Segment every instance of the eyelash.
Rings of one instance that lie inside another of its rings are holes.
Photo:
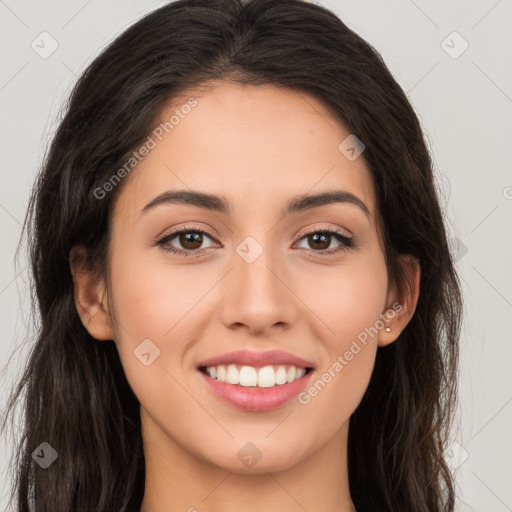
[[[348,251],[355,248],[356,244],[353,239],[348,237],[341,231],[334,229],[320,229],[304,233],[300,236],[299,241],[309,236],[316,234],[320,234],[334,237],[338,241],[342,244],[341,247],[327,250],[322,250],[304,249],[308,252],[325,257],[335,254]],[[192,227],[186,227],[179,230],[171,232],[155,242],[155,244],[164,250],[171,253],[177,254],[184,257],[195,256],[200,256],[202,251],[200,249],[192,250],[185,250],[177,249],[173,247],[165,245],[182,233],[199,233],[207,236],[216,242],[215,238],[205,231],[201,229]]]

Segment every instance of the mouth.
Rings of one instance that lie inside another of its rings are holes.
[[[237,350],[202,361],[198,364],[197,369],[208,391],[224,402],[240,410],[258,412],[274,410],[288,403],[302,391],[310,380],[315,371],[313,363],[295,355],[281,350],[258,351],[252,350]]]
[[[245,412],[265,412],[274,410],[292,403],[299,393],[305,389],[315,372],[313,367],[305,367],[288,364],[280,364],[260,366],[253,366],[231,363],[230,364],[202,365],[197,368],[198,372],[207,390],[218,399],[232,407]]]

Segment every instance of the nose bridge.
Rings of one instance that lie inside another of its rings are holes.
[[[228,326],[244,324],[252,331],[262,331],[275,325],[290,324],[293,320],[296,307],[293,294],[286,285],[284,277],[279,275],[283,266],[279,260],[277,251],[270,247],[266,247],[253,237],[246,237],[235,249],[233,256],[233,269],[227,277],[222,313],[223,322]],[[268,244],[269,237],[264,238]]]

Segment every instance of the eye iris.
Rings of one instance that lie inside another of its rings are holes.
[[[186,249],[192,250],[197,249],[202,245],[203,237],[202,233],[194,232],[187,232],[179,234],[179,241],[182,246]]]
[[[330,236],[332,235],[328,235],[320,233],[316,233],[308,237],[310,241],[314,240],[313,244],[317,243],[316,244],[320,243],[321,247],[317,246],[312,248],[321,249],[325,249],[329,247],[330,243]],[[322,239],[319,243],[319,238]]]

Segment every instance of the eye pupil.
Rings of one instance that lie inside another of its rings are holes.
[[[181,245],[186,249],[193,250],[198,248],[202,245],[203,239],[202,241],[203,236],[202,233],[196,232],[184,232],[179,235],[179,240]]]
[[[330,243],[330,236],[332,235],[328,235],[320,233],[316,233],[309,236],[310,241],[312,239],[314,240],[314,244],[316,244],[320,243],[320,247],[318,246],[312,248],[321,249],[325,249],[329,247]],[[318,240],[321,239],[320,241]]]

